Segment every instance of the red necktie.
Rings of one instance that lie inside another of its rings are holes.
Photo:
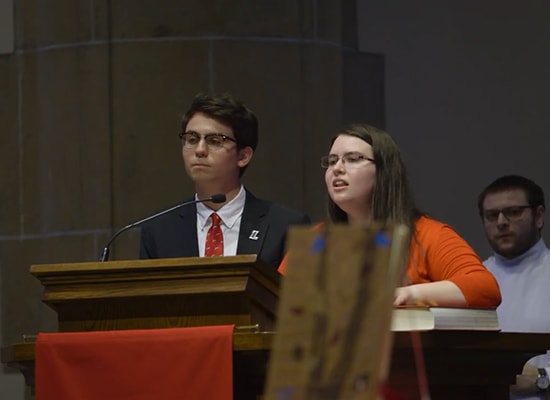
[[[220,226],[221,219],[216,213],[212,213],[210,217],[212,221],[212,224],[207,233],[205,247],[205,256],[223,256],[223,235]]]

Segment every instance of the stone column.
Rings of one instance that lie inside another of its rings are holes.
[[[0,148],[0,264],[3,344],[19,342],[21,335],[56,329],[55,314],[40,303],[41,288],[28,271],[31,264],[96,261],[106,241],[117,228],[177,203],[194,192],[184,172],[178,136],[181,116],[196,93],[203,91],[228,92],[245,101],[257,113],[260,121],[260,143],[251,166],[243,177],[247,187],[257,195],[307,211],[315,220],[324,218],[325,190],[318,158],[327,151],[329,140],[341,123],[344,98],[343,82],[362,82],[361,69],[349,75],[342,67],[357,46],[342,41],[343,31],[355,31],[355,1],[303,0],[296,1],[226,0],[57,0],[15,0],[15,53],[0,56],[0,118],[3,122],[3,144]],[[138,231],[126,233],[118,239],[111,258],[137,258]]]

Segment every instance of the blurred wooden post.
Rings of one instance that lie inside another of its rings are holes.
[[[282,283],[277,318],[277,335],[273,344],[267,378],[266,400],[294,399],[375,399],[379,384],[386,379],[391,355],[392,335],[390,330],[392,307],[395,287],[401,274],[408,245],[408,229],[402,225],[392,228],[375,225],[367,229],[348,226],[329,225],[314,231],[304,227],[292,228],[289,234],[289,251],[287,273]]]

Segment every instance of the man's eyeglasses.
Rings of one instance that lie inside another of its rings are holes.
[[[324,168],[333,168],[338,162],[341,159],[346,166],[350,168],[358,167],[369,162],[375,163],[375,160],[357,152],[350,152],[344,154],[341,156],[335,155],[333,154],[321,157],[321,166]]]
[[[230,137],[223,134],[217,133],[211,133],[203,135],[195,132],[188,132],[184,133],[180,133],[179,137],[181,140],[183,146],[187,148],[193,148],[197,146],[203,138],[209,148],[216,149],[222,148],[226,141],[231,141],[237,143],[236,139]]]
[[[483,219],[487,222],[493,223],[497,221],[501,213],[509,221],[513,221],[518,220],[522,217],[524,210],[530,208],[534,207],[530,205],[523,205],[521,206],[513,206],[507,207],[500,209],[491,209],[482,211],[481,215]]]

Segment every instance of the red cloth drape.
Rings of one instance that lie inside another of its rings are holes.
[[[65,333],[40,333],[37,338],[35,353],[35,400],[149,400],[196,399],[231,400],[233,396],[232,381],[232,341],[233,325],[182,328],[104,331]]]

